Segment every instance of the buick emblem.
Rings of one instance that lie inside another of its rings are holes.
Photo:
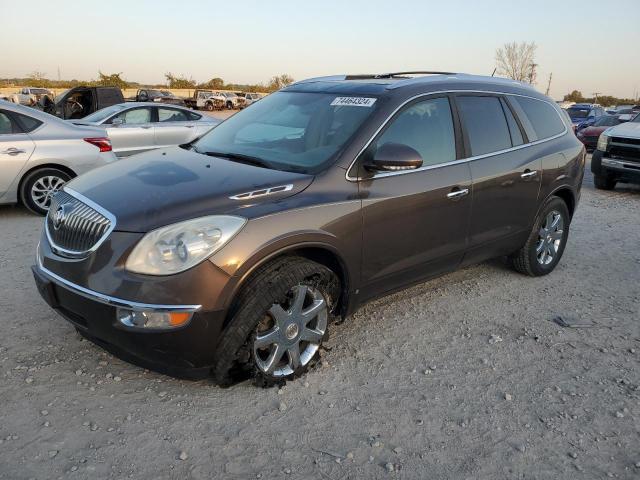
[[[65,223],[67,217],[71,210],[71,206],[68,204],[61,204],[56,210],[53,215],[53,226],[56,231]]]

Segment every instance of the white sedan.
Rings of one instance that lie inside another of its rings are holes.
[[[198,138],[218,124],[220,120],[193,111],[189,109],[173,105],[144,102],[127,102],[105,108],[81,119],[71,121],[77,125],[101,126],[106,128],[108,135],[112,142],[115,154],[119,157],[123,157],[153,149],[178,145],[188,143]]]
[[[70,179],[92,169],[117,160],[104,127],[80,127],[35,109],[0,100],[0,204],[22,203],[34,213],[45,215],[51,203],[51,197]]]

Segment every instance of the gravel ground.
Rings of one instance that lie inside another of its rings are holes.
[[[612,192],[595,191],[589,172],[562,262],[551,276],[534,279],[519,276],[498,260],[469,268],[376,301],[335,327],[322,363],[309,374],[283,388],[262,390],[245,383],[223,390],[208,381],[193,382],[177,380],[137,368],[113,357],[82,338],[39,298],[29,271],[42,221],[17,207],[0,207],[0,316],[4,330],[0,339],[0,479],[106,478],[245,479],[249,478],[562,479],[640,478],[640,327],[638,322],[640,285],[640,188],[624,185]],[[581,328],[563,328],[550,321],[556,315],[583,324]]]

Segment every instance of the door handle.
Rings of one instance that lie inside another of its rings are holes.
[[[141,126],[142,129],[149,129],[153,127],[150,126]]]
[[[451,200],[457,200],[465,196],[469,193],[469,189],[467,188],[461,189],[457,187],[455,187],[451,192],[447,194],[447,198]]]
[[[535,170],[531,171],[527,169],[524,173],[521,174],[521,178],[526,179],[536,176],[538,172]]]
[[[184,127],[189,128],[194,128],[194,125],[184,125]]]
[[[17,155],[21,153],[26,153],[26,150],[14,148],[12,147],[0,152],[0,154],[15,155]]]

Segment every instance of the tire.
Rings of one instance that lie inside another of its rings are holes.
[[[205,105],[205,109],[208,111],[212,111],[214,110],[214,106],[213,103],[209,102],[208,101]]]
[[[279,258],[260,267],[252,275],[238,294],[229,314],[230,320],[218,345],[212,371],[215,381],[221,386],[227,386],[244,379],[253,378],[255,384],[262,387],[280,385],[303,374],[317,362],[321,344],[328,336],[327,327],[333,316],[341,290],[339,278],[330,270],[324,266],[300,257],[289,256]],[[291,356],[296,350],[298,359],[297,363]],[[312,333],[313,342],[304,339]],[[305,302],[294,302],[301,297]]]
[[[226,107],[227,109],[232,110],[233,110],[233,103],[231,102],[227,102]]]
[[[615,179],[608,176],[600,175],[594,175],[594,184],[596,189],[605,190],[611,190],[615,188],[617,182]]]
[[[22,180],[19,192],[21,203],[33,213],[43,216],[47,214],[50,203],[51,196],[61,189],[63,185],[73,177],[66,172],[56,168],[49,167],[35,170],[31,172]],[[35,191],[40,191],[44,193],[39,195]]]
[[[533,277],[546,275],[552,272],[560,260],[564,251],[569,232],[570,216],[566,203],[560,198],[554,196],[549,199],[540,211],[533,228],[524,246],[509,257],[512,267],[519,272]],[[560,219],[553,229],[553,222],[559,215]]]

